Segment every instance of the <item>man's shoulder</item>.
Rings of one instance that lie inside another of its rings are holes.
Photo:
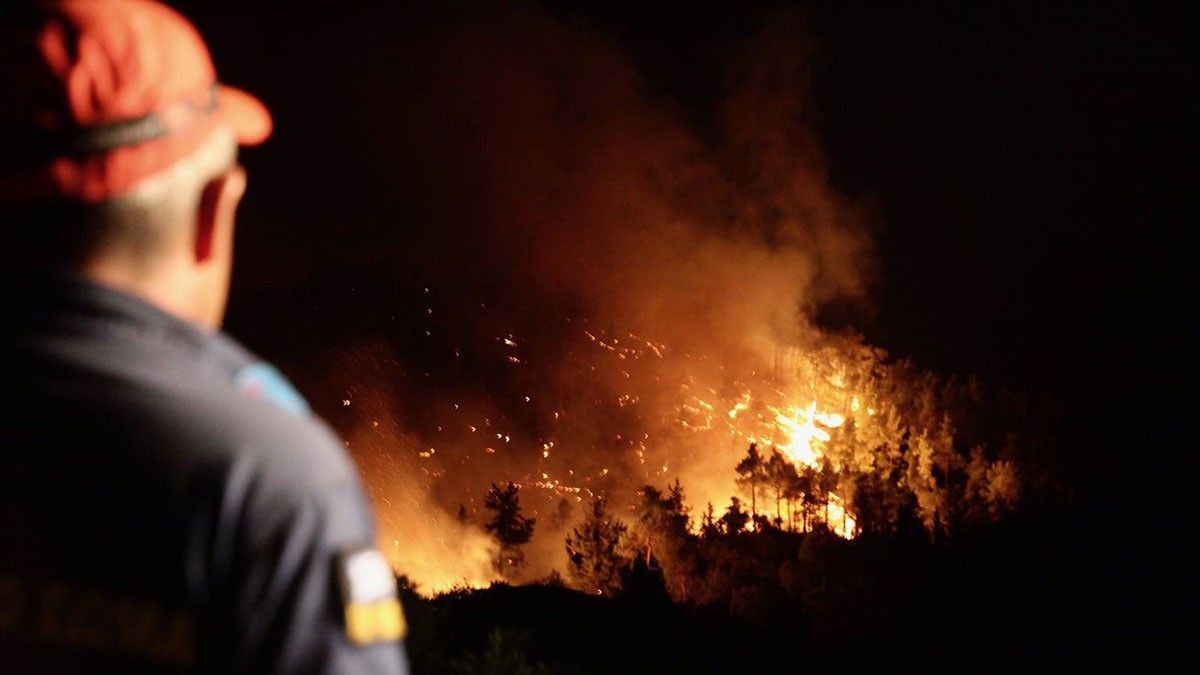
[[[167,435],[182,442],[188,455],[186,471],[199,493],[221,496],[223,526],[242,532],[249,550],[263,551],[276,544],[280,532],[303,532],[303,537],[338,542],[338,547],[370,545],[373,541],[373,518],[357,471],[343,444],[320,419],[307,412],[299,412],[245,392],[236,385],[179,393],[178,397],[154,416],[168,427]]]
[[[29,294],[0,293],[14,321],[0,333],[0,371],[6,376],[13,404],[4,408],[13,422],[5,433],[12,435],[20,427],[27,444],[67,449],[103,446],[114,462],[131,462],[162,475],[191,479],[197,471],[224,481],[233,467],[250,467],[274,483],[300,490],[351,480],[354,474],[343,445],[323,423],[309,412],[307,404],[278,371],[224,334],[210,332],[127,294],[77,279],[54,278],[30,285]]]
[[[208,373],[196,373],[196,379],[186,382],[176,382],[148,401],[156,410],[151,414],[162,431],[205,459],[238,462],[275,475],[302,488],[323,484],[338,484],[355,475],[343,445],[324,422],[304,409],[298,409],[295,404],[269,398],[236,380],[226,380]]]

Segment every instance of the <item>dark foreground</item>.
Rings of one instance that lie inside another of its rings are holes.
[[[1184,600],[1165,593],[1183,561],[1160,558],[1153,529],[1119,526],[1129,521],[1107,510],[1081,510],[1055,518],[1022,516],[939,544],[901,535],[844,542],[835,538],[774,532],[739,535],[746,556],[727,602],[701,607],[671,603],[656,572],[640,568],[627,574],[624,589],[613,598],[593,596],[555,585],[505,586],[449,593],[430,600],[409,591],[403,595],[411,629],[408,645],[415,673],[564,674],[625,673],[708,673],[1113,671],[1135,664],[1140,671],[1169,657],[1170,627]],[[780,570],[769,569],[781,553],[788,558]]]

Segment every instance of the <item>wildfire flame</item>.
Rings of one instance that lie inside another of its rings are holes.
[[[446,205],[435,190],[405,190],[417,213],[428,213],[438,227],[403,228],[403,278],[420,278],[419,305],[371,342],[340,351],[332,415],[363,471],[380,515],[380,531],[397,569],[432,590],[492,580],[482,497],[494,481],[520,484],[522,509],[538,523],[525,553],[531,579],[564,566],[563,537],[582,514],[579,504],[601,495],[619,517],[631,514],[641,487],[681,481],[695,523],[708,504],[719,514],[733,496],[748,497],[734,470],[752,442],[827,480],[808,496],[802,528],[814,517],[845,538],[877,519],[859,504],[852,479],[895,475],[916,498],[920,518],[937,526],[938,478],[956,450],[946,439],[932,439],[938,403],[902,403],[903,391],[878,385],[885,355],[852,339],[825,335],[804,316],[830,300],[862,297],[871,267],[870,213],[833,191],[805,103],[807,79],[792,29],[780,26],[765,32],[736,67],[738,84],[715,112],[714,143],[642,96],[632,59],[572,28],[522,11],[513,24],[530,30],[462,34],[446,61],[455,90],[469,96],[450,109],[480,111],[450,153],[440,142],[426,158],[452,175],[474,171]],[[996,465],[986,489],[1005,498],[1016,489],[1013,468]],[[599,58],[535,58],[588,44]],[[400,136],[429,125],[399,123],[389,114],[379,122]],[[441,108],[405,105],[402,109],[440,115]],[[770,514],[793,525],[773,502]]]
[[[775,419],[787,436],[787,441],[778,447],[781,451],[795,462],[816,468],[821,456],[820,444],[832,440],[829,432],[817,425],[821,425],[828,428],[837,428],[845,422],[845,418],[840,414],[825,412],[818,412],[815,399],[806,408],[794,407],[787,411],[777,412]]]

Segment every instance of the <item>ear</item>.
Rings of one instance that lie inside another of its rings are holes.
[[[237,166],[209,181],[202,191],[198,208],[194,244],[194,261],[199,264],[205,263],[212,259],[221,236],[228,230],[231,230],[236,209],[246,189],[246,174],[242,167]]]

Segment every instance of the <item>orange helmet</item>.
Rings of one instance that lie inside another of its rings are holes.
[[[59,0],[41,3],[6,25],[0,55],[0,94],[5,102],[0,108],[0,201],[69,199],[92,203],[115,197],[194,152],[211,131],[222,125],[231,130],[242,145],[253,145],[268,138],[272,121],[266,107],[250,94],[218,83],[209,52],[196,29],[176,11],[151,0]]]

